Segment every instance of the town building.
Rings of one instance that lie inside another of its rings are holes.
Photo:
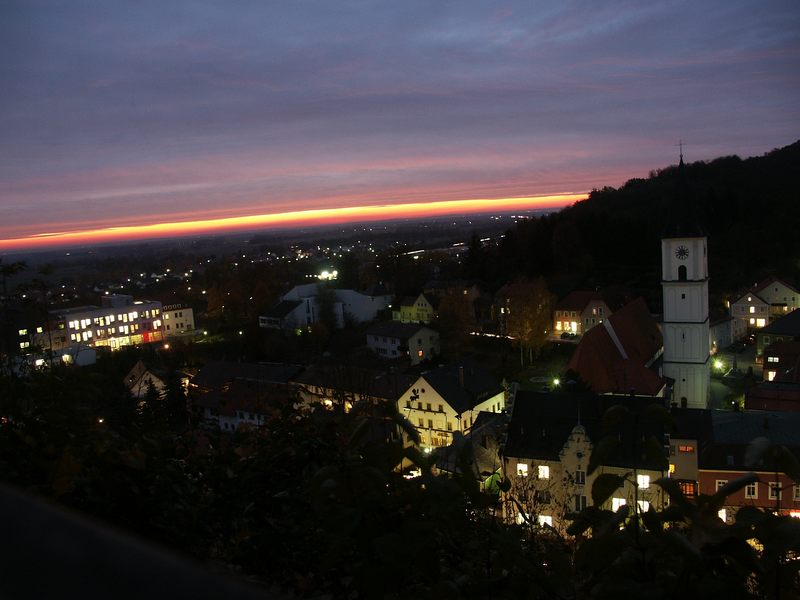
[[[46,324],[19,330],[20,341],[19,346],[22,352],[34,347],[59,353],[69,347],[105,347],[115,350],[121,347],[162,341],[164,338],[162,308],[161,302],[145,300],[134,301],[133,297],[128,295],[112,294],[101,296],[101,306],[84,306],[51,310]]]
[[[401,299],[397,305],[392,307],[392,319],[404,323],[412,323],[429,324],[436,318],[439,301],[439,297],[431,294],[422,293],[417,296],[408,296]]]
[[[309,367],[292,378],[290,383],[296,397],[296,406],[302,410],[312,410],[318,406],[328,409],[340,408],[347,412],[358,402],[380,403],[385,402],[395,405],[401,394],[416,380],[415,376],[407,375],[393,371],[380,370],[337,364],[317,364]]]
[[[767,346],[763,353],[763,383],[752,387],[747,390],[745,396],[745,408],[759,410],[775,410],[800,411],[800,341],[780,341]]]
[[[146,398],[152,387],[152,389],[158,397],[162,397],[166,388],[166,378],[162,372],[158,372],[146,366],[144,362],[139,359],[136,363],[124,378],[124,384],[131,394],[133,398],[140,399]]]
[[[502,451],[503,476],[510,484],[510,489],[503,494],[503,516],[510,522],[551,527],[564,534],[570,522],[567,516],[592,505],[592,485],[600,474],[612,474],[621,477],[621,484],[599,508],[615,511],[626,505],[639,512],[646,512],[649,508],[660,509],[666,505],[666,494],[653,482],[668,474],[666,456],[649,457],[642,451],[641,440],[653,435],[660,441],[664,433],[663,422],[656,418],[648,418],[648,405],[661,401],[622,396],[603,396],[517,391],[507,430],[507,440]],[[606,434],[615,438],[614,447],[593,472],[589,472],[590,459],[593,451]],[[621,406],[624,414],[614,431],[607,431],[603,421],[605,410]]]
[[[774,276],[765,279],[745,292],[739,294],[735,300],[730,303],[730,313],[733,318],[733,340],[738,340],[778,319],[800,307],[800,292],[783,280]]]
[[[684,214],[677,214],[679,220],[667,227],[662,237],[662,272],[663,316],[662,331],[664,348],[663,357],[663,375],[672,380],[672,399],[682,407],[707,408],[710,386],[710,348],[707,238],[701,228]],[[681,213],[681,206],[675,209]]]
[[[252,427],[261,425],[279,408],[293,402],[293,391],[289,383],[291,378],[295,376],[302,370],[302,366],[280,363],[242,363],[214,360],[201,367],[188,384],[190,402],[194,410],[206,425],[217,427],[222,431],[233,432],[242,427]]]
[[[297,285],[281,297],[280,301],[264,315],[259,317],[259,327],[291,331],[306,329],[316,323],[320,322],[322,303],[327,302],[335,320],[335,326],[340,329],[349,321],[356,323],[365,323],[373,320],[390,305],[392,297],[383,290],[377,291],[381,295],[372,296],[352,290],[324,288],[320,283]]]
[[[451,445],[454,432],[466,433],[470,431],[480,411],[498,413],[504,410],[506,402],[505,389],[497,380],[481,367],[468,362],[462,362],[449,366],[442,366],[422,374],[402,393],[397,402],[398,410],[415,426],[420,437],[420,446],[424,449]]]
[[[737,511],[743,507],[756,507],[779,514],[800,518],[800,485],[785,472],[785,465],[797,462],[800,457],[800,445],[797,438],[797,432],[800,428],[800,412],[744,411],[725,411],[715,410],[710,412],[712,434],[703,440],[699,460],[698,494],[712,495],[724,485],[749,473],[756,474],[756,480],[728,496],[718,514],[723,521],[733,523]],[[781,453],[789,453],[784,458]]]
[[[765,349],[772,344],[789,341],[800,341],[800,310],[796,309],[766,326],[760,329],[756,333],[756,361],[762,363]]]
[[[162,309],[163,314],[164,334],[166,338],[176,337],[193,334],[195,330],[195,324],[193,310],[191,307],[183,304],[164,305]]]
[[[623,394],[645,396],[665,396],[667,382],[658,374],[663,345],[661,333],[655,320],[650,313],[643,299],[637,298],[604,320],[601,326],[590,329],[581,339],[568,364],[568,371],[574,372],[589,389],[598,394]]]
[[[600,324],[612,314],[612,310],[606,301],[602,293],[590,291],[573,291],[555,305],[554,313],[553,334],[557,337],[565,333],[581,336],[590,329]]]
[[[438,332],[425,326],[395,321],[376,322],[367,328],[366,335],[367,347],[381,358],[394,359],[407,358],[411,365],[416,365],[423,361],[436,357],[440,352],[440,341]]]

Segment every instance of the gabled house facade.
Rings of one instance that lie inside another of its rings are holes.
[[[573,291],[556,304],[554,311],[553,334],[557,337],[564,333],[568,333],[580,336],[590,329],[600,324],[612,314],[610,307],[600,292],[584,291]]]
[[[765,327],[767,325],[769,316],[769,303],[753,291],[748,291],[740,296],[730,304],[730,309],[731,317],[733,318],[732,327],[732,336],[735,341],[744,338],[751,331]]]
[[[431,359],[440,353],[439,333],[427,327],[408,323],[393,321],[374,323],[367,329],[366,334],[367,347],[373,352],[382,358],[391,359],[407,358],[411,365],[416,365],[427,359]]]
[[[307,328],[321,320],[320,303],[321,284],[314,283],[296,286],[282,296],[279,302],[263,315],[259,317],[259,326],[263,328],[290,331]],[[391,302],[391,296],[385,293],[385,289],[379,291],[381,295],[373,296],[347,289],[326,290],[332,295],[330,308],[333,313],[337,328],[343,328],[346,322],[365,323],[374,320],[380,312],[387,308]]]
[[[450,366],[443,366],[420,375],[414,383],[406,389],[397,401],[398,411],[414,425],[420,437],[420,446],[424,449],[451,445],[454,432],[468,433],[481,411],[496,413],[504,411],[506,399],[504,387],[483,369],[470,363],[460,363]]]
[[[436,312],[438,305],[438,298],[432,295],[422,293],[415,297],[411,296],[405,297],[392,310],[392,319],[404,323],[415,323],[428,324],[432,322],[436,316]]]
[[[660,466],[642,457],[636,450],[637,437],[644,429],[635,433],[634,427],[624,428],[616,451],[598,468],[590,474],[588,468],[592,451],[604,435],[602,420],[605,408],[618,405],[626,406],[632,413],[643,409],[647,401],[625,397],[593,397],[519,391],[516,395],[507,433],[507,441],[502,451],[504,479],[510,483],[510,489],[503,494],[503,516],[507,521],[543,527],[552,527],[564,535],[571,521],[566,516],[592,505],[591,489],[596,478],[604,473],[620,476],[625,481],[600,507],[615,512],[625,505],[644,513],[652,506],[660,510],[666,503],[665,493],[652,483],[667,473]]]

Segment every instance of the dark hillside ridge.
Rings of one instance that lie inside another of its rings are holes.
[[[520,223],[510,231],[498,249],[501,278],[510,279],[518,275],[547,276],[554,292],[562,295],[573,289],[625,284],[644,295],[653,311],[660,311],[660,238],[677,202],[679,187],[709,238],[709,263],[712,295],[748,286],[769,275],[779,275],[795,286],[800,274],[800,141],[762,156],[743,160],[736,156],[722,157],[711,161],[686,164],[679,178],[678,165],[652,172],[647,179],[631,179],[618,189],[608,187],[592,191],[589,198],[552,215]]]

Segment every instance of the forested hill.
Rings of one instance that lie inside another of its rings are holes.
[[[608,187],[592,191],[588,199],[549,216],[520,223],[507,234],[497,251],[499,255],[488,278],[509,279],[522,275],[547,277],[554,292],[562,294],[572,289],[624,284],[645,295],[653,310],[660,310],[660,237],[678,193],[678,166],[672,166],[651,173],[647,179],[632,179],[618,189]],[[781,275],[794,285],[800,282],[800,141],[760,157],[743,160],[736,156],[723,157],[712,161],[685,164],[681,186],[708,234],[712,296],[750,285],[769,274]]]

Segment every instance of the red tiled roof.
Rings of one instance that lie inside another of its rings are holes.
[[[615,393],[626,394],[632,391],[644,395],[656,395],[664,385],[664,381],[646,366],[657,356],[663,345],[661,334],[643,299],[637,298],[615,313],[602,325],[590,329],[582,338],[567,367],[577,372],[583,381],[596,393]]]

